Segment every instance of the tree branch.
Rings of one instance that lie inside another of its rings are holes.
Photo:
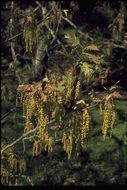
[[[2,42],[0,43],[5,43],[12,40],[13,39],[14,39],[23,34],[23,32],[21,32],[9,38]],[[37,23],[37,27],[41,26],[40,25],[40,23],[41,23],[51,14],[52,10],[53,9],[51,9],[44,18]],[[36,7],[38,8],[35,8],[34,12],[36,12],[36,10],[39,10],[37,9],[41,7]]]
[[[23,175],[15,175],[15,177],[21,177],[25,179],[28,183],[30,183],[31,186],[35,186],[34,185],[29,176]]]
[[[11,109],[0,119],[2,120],[6,117],[12,112],[16,110],[16,107],[15,107]]]
[[[14,39],[19,36],[23,34],[23,32],[21,32],[17,34],[12,37],[9,38],[2,42],[3,43],[5,43],[12,40],[13,39]]]
[[[62,19],[69,23],[73,28],[77,29],[77,26],[70,20],[66,17],[62,16]]]
[[[11,42],[11,51],[13,60],[15,64],[18,64],[19,62],[16,55],[14,48],[14,44],[15,43]]]
[[[4,148],[1,150],[1,154],[6,150],[11,147],[13,146],[19,142],[24,138],[29,135],[37,131],[38,129],[39,128],[34,128],[36,129],[31,130],[24,134],[20,137],[17,139],[12,143],[8,145]]]
[[[36,129],[33,129],[24,134],[20,137],[10,144],[6,146],[6,147],[1,150],[1,154],[7,150],[9,148],[13,146],[29,135],[39,130],[39,128],[34,128]],[[47,124],[51,124],[57,120],[54,119],[52,120]]]

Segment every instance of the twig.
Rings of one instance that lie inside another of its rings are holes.
[[[5,40],[6,41],[4,41],[0,43],[5,43],[12,40],[13,39],[14,39],[19,36],[23,34],[23,32],[21,32],[17,34],[10,38]],[[39,27],[40,23],[41,23],[49,16],[52,11],[52,9],[51,9],[44,18],[37,23],[37,27]],[[36,7],[36,9],[37,9],[37,8]],[[35,12],[35,11],[34,10],[34,12]]]
[[[63,16],[61,18],[70,24],[73,28],[77,29],[77,27],[72,21],[67,18]],[[7,39],[1,43],[5,43],[12,40],[13,39],[14,39],[19,36],[23,34],[23,32],[21,32],[12,37],[8,39]],[[37,23],[39,28],[40,24],[41,23],[49,16],[53,9],[51,9],[44,18]],[[38,8],[35,8],[37,11],[39,7],[36,7]],[[83,34],[85,34],[80,31],[79,32]],[[35,11],[34,10],[34,12],[35,12]]]
[[[58,39],[57,38],[57,42],[60,46],[61,44],[61,46],[66,53],[67,53],[67,52],[62,42]]]
[[[27,178],[29,182],[31,185],[31,186],[35,186],[34,185],[29,176]]]
[[[2,120],[6,117],[12,112],[16,110],[17,107],[15,107],[11,109],[0,119]]]
[[[38,128],[34,128],[36,129],[31,130],[24,134],[20,137],[17,139],[12,143],[8,145],[4,148],[3,149],[2,151],[1,149],[1,154],[6,150],[11,147],[15,145],[15,144],[19,142],[24,138],[30,134],[35,132],[39,129]]]
[[[112,44],[113,48],[118,48],[125,49],[126,51],[126,47],[122,45],[119,45],[114,43]]]
[[[67,18],[63,16],[62,15],[62,19],[69,23],[73,28],[77,29],[77,27],[72,21]]]
[[[51,41],[49,46],[51,46],[55,40],[56,39],[56,35],[58,31],[59,25],[60,24],[59,22],[55,33],[54,35],[54,31],[50,28],[48,28],[50,27],[46,25],[46,27],[49,31],[53,38],[52,41]],[[61,45],[64,51],[67,52],[65,48],[62,43],[62,41],[61,43],[59,39],[56,40],[59,45]],[[61,19],[60,18],[60,20],[61,20]]]
[[[17,63],[18,65],[19,62],[16,55],[14,48],[14,44],[15,43],[11,42],[11,50],[12,56],[14,63]]]
[[[23,175],[15,175],[15,177],[20,177],[24,178],[27,182],[29,182],[31,186],[35,186],[34,185],[29,176]]]
[[[33,12],[35,13],[40,7],[39,6],[35,8]]]
[[[81,34],[86,36],[87,35],[83,32],[79,30],[78,29],[76,25],[70,20],[66,17],[65,18],[62,14],[62,19],[69,23],[73,28],[77,30],[77,32],[79,32]],[[87,38],[91,40],[93,40],[93,38],[91,38],[88,34]]]
[[[61,21],[61,16],[58,21],[55,33],[54,37],[55,39],[58,32]],[[54,42],[54,39],[53,40]],[[51,43],[52,45],[52,42]]]
[[[23,146],[23,155],[25,152],[25,140],[27,140],[35,137],[34,136],[33,134],[32,136],[24,138],[23,140],[22,138]]]
[[[41,8],[42,8],[42,6],[40,2],[39,1],[35,1],[36,4]]]
[[[26,138],[22,139],[23,147],[23,155],[25,152],[25,139]]]
[[[51,9],[44,18],[37,23],[38,25],[38,27],[40,27],[40,23],[41,23],[50,15],[53,10],[54,9]]]
[[[35,186],[34,185],[29,176],[21,175],[22,178],[27,179],[25,180],[29,182],[31,186]],[[19,175],[19,177],[20,177],[20,176]]]
[[[7,39],[1,43],[5,43],[12,40],[13,39],[14,39],[19,36],[23,34],[23,32],[21,32],[12,37],[8,39]]]
[[[6,147],[1,150],[1,154],[6,150],[11,147],[15,145],[16,144],[29,135],[39,130],[37,129],[39,128],[34,128],[36,129],[33,129],[24,134],[20,137],[10,144],[6,146]],[[56,121],[54,118],[53,120],[52,120],[47,124],[50,124]]]

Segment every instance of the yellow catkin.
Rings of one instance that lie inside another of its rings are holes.
[[[10,166],[12,170],[17,171],[18,167],[18,161],[13,154],[10,154],[8,158],[8,161]]]
[[[67,136],[65,132],[63,133],[62,142],[64,146],[63,149],[64,147],[64,151],[66,151],[67,145]]]
[[[53,144],[54,142],[53,137],[49,137],[48,140],[48,152],[52,152],[53,150]]]
[[[78,81],[76,86],[75,95],[75,99],[79,98],[80,96],[80,81]]]
[[[13,166],[15,171],[17,172],[18,168],[18,160],[16,159],[14,159],[14,166]]]
[[[13,158],[12,162],[11,163],[11,168],[15,171],[17,171],[18,168],[17,167],[18,164],[17,159]]]
[[[28,115],[25,115],[31,119],[32,116],[34,111],[35,103],[33,95],[28,95],[30,96],[27,96],[26,102],[27,106],[26,104],[27,108],[26,113]]]
[[[68,98],[70,98],[72,90],[73,79],[72,76],[72,72],[69,72],[69,74],[67,74],[66,79],[66,85],[65,90],[66,88],[66,93],[65,96],[67,102]]]
[[[35,28],[34,24],[30,23],[32,24],[25,23],[23,32],[23,36],[25,41],[26,49],[27,52],[32,52],[33,47],[36,42],[36,28]]]
[[[44,149],[48,151],[48,152],[52,152],[53,150],[54,138],[53,137],[49,137],[47,131],[44,136],[44,140],[45,144]]]
[[[87,109],[86,108],[83,112],[82,117],[82,123],[80,131],[81,139],[81,145],[83,148],[84,141],[85,141],[89,131],[90,123],[90,118],[89,113]]]
[[[33,153],[32,151],[33,155],[34,156],[38,156],[40,153],[42,149],[42,146],[40,140],[36,140],[33,145]]]
[[[40,140],[43,140],[45,132],[45,128],[44,128],[40,126],[39,125],[38,129],[39,127],[38,132],[37,134]]]
[[[4,185],[9,183],[9,172],[7,171],[8,170],[4,168],[2,164],[1,169],[1,184]]]
[[[36,118],[38,125],[40,122],[41,126],[44,122],[46,116],[47,117],[44,112],[43,105],[42,103],[44,103],[40,101],[39,97],[37,97],[35,101],[35,105],[36,103],[35,108],[35,113],[34,114]]]
[[[103,114],[103,110],[101,102],[99,105],[99,109],[101,116]]]
[[[26,132],[32,129],[33,129],[33,124],[31,123],[31,119],[34,113],[35,108],[35,104],[34,95],[32,94],[27,93],[29,94],[24,94],[22,101],[23,107],[23,115],[25,119],[24,131]]]
[[[35,128],[34,127],[34,126],[31,121],[27,119],[24,126],[24,133],[25,133]]]
[[[68,159],[71,159],[72,154],[73,142],[73,130],[70,130],[69,140],[68,145],[67,153],[68,155]]]
[[[38,105],[40,104],[38,102],[36,106],[36,111],[35,115],[36,117],[37,127],[39,128],[38,133],[38,137],[42,140],[46,139],[45,138],[44,136],[46,135],[46,128],[48,121],[48,117],[44,112],[42,105]]]
[[[26,171],[26,161],[24,159],[20,159],[19,162],[19,167],[20,173],[22,173]]]
[[[58,96],[57,99],[58,104],[62,105],[61,104],[63,103],[63,99],[62,96]]]
[[[113,127],[115,122],[115,110],[114,112],[113,107],[110,102],[111,101],[107,101],[106,100],[105,105],[103,116],[104,117],[102,129],[102,133],[104,140],[107,135],[109,128],[111,131]]]
[[[68,159],[71,159],[72,154],[73,142],[73,130],[71,129],[69,134],[67,137],[67,135],[64,131],[63,135],[62,142],[64,146],[65,147],[63,147],[65,152],[67,153],[68,157]]]
[[[45,110],[43,102],[41,99],[41,98],[36,92],[36,97],[32,92],[30,93],[25,93],[23,97],[23,114],[25,118],[25,124],[24,131],[25,133],[32,129],[36,126],[38,129],[37,134],[38,140],[35,141],[33,145],[33,156],[37,156],[40,152],[43,144],[44,144],[44,149],[48,151],[48,152],[52,152],[53,150],[54,138],[48,136],[47,125],[49,121],[49,115],[45,113]],[[50,92],[49,101],[54,104],[52,105],[54,106],[51,111],[53,112],[53,108],[55,112],[55,116],[58,112],[58,106],[56,100],[56,93],[50,90],[51,94]],[[34,117],[35,124],[33,126],[32,119]],[[56,104],[56,108],[55,106]]]

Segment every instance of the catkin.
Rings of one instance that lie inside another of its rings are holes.
[[[103,114],[102,102],[101,104],[100,102],[99,106],[99,110],[101,115]]]
[[[30,23],[32,24],[26,23],[25,23],[23,32],[23,36],[25,41],[26,49],[27,52],[32,52],[33,47],[36,42],[36,26],[35,28],[34,24]]]
[[[36,140],[33,145],[33,156],[38,156],[42,149],[42,145],[40,141],[41,140]]]
[[[76,85],[75,95],[75,99],[79,98],[80,96],[80,81],[78,81]]]
[[[26,171],[26,161],[24,159],[20,159],[19,162],[19,167],[20,173],[22,173]]]
[[[72,86],[73,82],[72,74],[70,71],[68,75],[67,73],[66,80],[66,88],[65,86],[66,91],[65,98],[67,102],[68,98],[70,98],[72,90]]]
[[[90,123],[90,118],[89,113],[87,109],[86,108],[83,112],[82,117],[82,123],[80,132],[82,133],[80,133],[81,137],[81,145],[83,148],[84,141],[85,141],[89,131]]]
[[[5,169],[2,165],[1,168],[1,184],[8,184],[9,182],[9,171],[8,173],[7,169]]]
[[[68,159],[71,159],[72,154],[73,142],[73,130],[71,129],[69,134],[67,137],[67,135],[64,131],[63,135],[62,142],[64,146],[64,150],[67,154],[68,155]]]
[[[111,101],[107,101],[106,100],[105,105],[103,116],[104,117],[102,129],[102,133],[104,140],[105,138],[106,137],[109,130],[110,128],[112,130],[113,127],[115,122],[115,110],[114,112],[113,107],[110,102]]]

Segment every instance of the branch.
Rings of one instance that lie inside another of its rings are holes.
[[[15,107],[11,109],[5,114],[3,116],[1,119],[2,120],[6,117],[12,112],[16,110],[16,108],[21,108],[19,107]]]
[[[16,55],[14,48],[14,44],[15,43],[11,42],[11,51],[13,60],[15,64],[18,64],[19,62]]]
[[[75,29],[78,30],[76,31],[83,35],[85,35],[86,38],[92,40],[94,39],[92,38],[87,34],[79,30],[75,24],[70,20],[66,17],[65,18],[62,14],[62,19],[66,21],[68,23]]]
[[[41,8],[42,8],[42,6],[40,2],[39,1],[35,1],[36,4]]]
[[[123,45],[121,45],[113,43],[113,45],[112,43],[113,48],[118,48],[127,50],[127,48]]]
[[[30,186],[34,186],[34,185],[29,176],[27,176],[27,178],[28,182],[32,185]]]
[[[29,176],[21,175],[15,175],[15,177],[20,177],[24,178],[27,182],[29,182],[31,186],[35,186],[34,185]]]
[[[61,18],[70,24],[73,28],[77,29],[77,27],[72,21],[67,18],[63,16]],[[19,33],[8,39],[7,39],[1,43],[5,43],[12,40],[13,39],[14,39],[19,36],[23,34],[23,32],[21,32]],[[53,9],[51,9],[44,18],[37,23],[38,25],[37,24],[38,28],[40,26],[40,22],[41,24],[51,13]],[[37,6],[39,7],[35,8],[34,12],[36,12],[36,10],[39,10],[37,9],[41,7]],[[85,34],[81,32],[81,31],[79,32],[83,34]]]
[[[61,21],[61,17],[58,22],[58,24],[54,35],[54,31],[50,28],[48,28],[50,27],[46,25],[46,27],[52,36],[53,38],[50,44],[50,47],[52,45],[56,38],[56,37],[59,27]],[[65,52],[67,52],[64,46],[60,40],[58,39],[56,40],[59,45],[61,45],[61,46]],[[49,49],[50,49],[50,48],[49,47]]]
[[[1,43],[5,43],[12,40],[13,39],[14,39],[19,36],[23,34],[23,32],[21,32],[19,33],[8,39],[7,39]]]
[[[67,18],[63,16],[62,15],[62,19],[69,23],[73,28],[77,29],[77,27],[72,21]]]
[[[20,137],[10,144],[6,146],[6,147],[1,150],[1,154],[4,152],[6,152],[4,151],[11,147],[15,145],[16,144],[29,135],[39,130],[40,129],[36,128],[34,129],[33,129],[24,134]],[[52,120],[47,124],[51,124],[57,120],[54,119]]]
[[[12,40],[13,39],[14,39],[19,36],[23,34],[23,32],[21,32],[19,33],[8,39],[7,39],[1,43],[5,43]],[[44,18],[37,23],[37,27],[41,26],[40,25],[40,23],[41,23],[49,16],[52,11],[52,9],[51,9]],[[38,10],[36,7],[34,11],[35,13],[35,10]]]
[[[34,128],[36,129],[31,130],[24,134],[20,137],[17,139],[12,143],[8,145],[4,148],[3,149],[2,151],[1,149],[1,154],[6,150],[11,147],[18,143],[19,142],[24,138],[30,134],[35,132],[39,129],[38,128]]]
[[[48,63],[49,51],[50,51],[53,44],[55,40],[56,40],[58,44],[61,45],[65,52],[66,52],[66,50],[61,42],[57,39],[57,35],[61,21],[61,17],[60,17],[57,23],[57,26],[55,31],[52,30],[48,25],[49,24],[45,24],[45,26],[50,33],[52,37],[52,40],[49,42],[47,42],[47,45],[44,49],[43,46],[43,42],[41,39],[37,47],[35,58],[35,78],[33,78],[29,80],[34,80],[38,81],[42,79],[42,75],[43,76],[45,75],[47,71]],[[43,63],[43,68],[42,66]]]
[[[34,135],[33,135],[29,137],[24,137],[26,138],[22,139],[23,145],[23,155],[25,152],[25,140],[32,139],[34,139]]]

